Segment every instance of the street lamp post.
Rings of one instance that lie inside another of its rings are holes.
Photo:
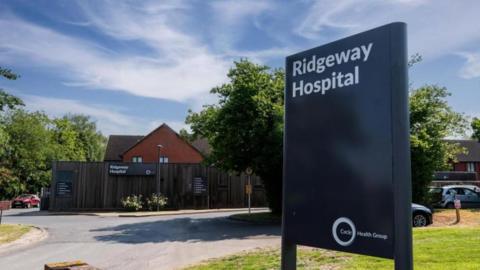
[[[156,211],[160,211],[159,210],[158,196],[160,196],[160,192],[161,178],[161,172],[160,155],[160,151],[163,147],[163,145],[159,144],[157,145],[158,161],[157,165],[158,167],[158,172],[156,193],[157,193]]]
[[[251,185],[251,175],[253,172],[254,171],[250,168],[248,168],[247,167],[246,172],[248,176],[247,192],[248,200],[248,213],[251,214],[251,194],[253,190],[251,189],[253,189]]]

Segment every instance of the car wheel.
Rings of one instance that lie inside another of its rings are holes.
[[[446,208],[450,209],[454,209],[454,203],[450,202],[446,204]]]
[[[428,220],[426,216],[426,215],[419,213],[415,214],[414,214],[412,219],[414,228],[415,227],[423,227],[428,225]]]

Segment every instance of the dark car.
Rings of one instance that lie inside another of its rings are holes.
[[[412,223],[413,227],[423,227],[432,224],[433,220],[432,215],[432,211],[428,208],[424,206],[418,204],[412,203]]]
[[[40,199],[37,195],[33,194],[22,194],[14,199],[12,202],[12,208],[18,207],[27,208],[35,207],[39,207],[40,203]]]

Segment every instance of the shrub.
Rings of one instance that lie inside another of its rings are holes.
[[[12,171],[6,168],[2,167],[0,167],[0,200],[7,200],[11,199],[25,191],[26,188],[24,183],[22,183],[18,177],[14,175]]]
[[[157,194],[153,193],[150,197],[146,199],[146,205],[148,209],[148,210],[153,211],[164,208],[168,201],[168,198],[165,196],[161,194]]]
[[[124,208],[130,211],[138,211],[142,209],[142,195],[131,195],[124,198],[122,198],[121,203]]]

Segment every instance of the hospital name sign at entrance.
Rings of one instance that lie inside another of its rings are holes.
[[[411,264],[411,199],[407,75],[406,24],[394,23],[289,56],[286,61],[284,164],[284,189],[283,242],[285,247],[282,251],[282,267],[286,270],[289,246],[304,245],[386,258],[396,258],[396,268],[408,269]]]

